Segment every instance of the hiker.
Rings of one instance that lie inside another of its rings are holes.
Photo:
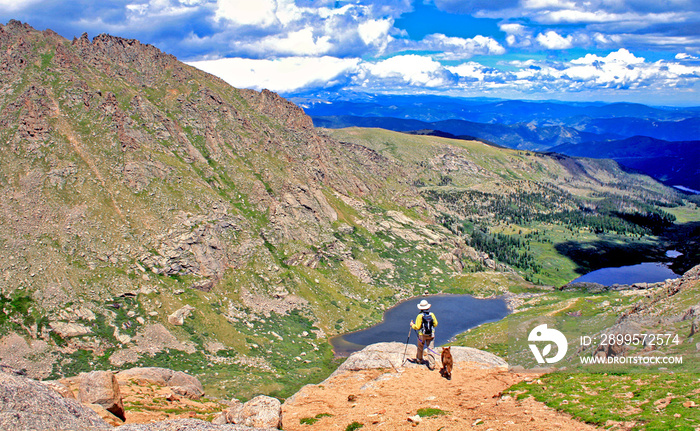
[[[423,360],[423,352],[424,346],[429,346],[434,337],[433,327],[437,326],[438,324],[435,314],[429,311],[431,306],[427,300],[422,300],[417,307],[421,311],[418,315],[415,322],[412,320],[410,324],[411,328],[418,331],[416,362],[422,364],[426,364]]]

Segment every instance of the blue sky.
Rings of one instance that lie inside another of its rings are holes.
[[[20,19],[38,29],[51,28],[68,39],[86,32],[91,36],[106,33],[148,42],[188,63],[219,76],[235,86],[258,89],[267,88],[287,95],[319,92],[356,93],[441,94],[453,96],[592,101],[624,101],[671,105],[700,105],[700,0],[384,0],[380,1],[304,0],[106,0],[100,1],[0,0],[0,20]]]

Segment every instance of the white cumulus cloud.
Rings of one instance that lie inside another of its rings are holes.
[[[329,36],[325,35],[315,36],[312,28],[305,28],[283,35],[277,35],[263,38],[259,40],[250,42],[247,46],[249,49],[258,53],[269,53],[273,55],[296,56],[317,56],[326,54],[334,48]]]
[[[547,49],[554,50],[559,50],[568,49],[573,46],[573,40],[572,36],[563,37],[554,31],[551,30],[545,33],[540,33],[536,38],[537,42],[542,46]]]
[[[399,85],[406,84],[413,86],[430,87],[440,87],[449,84],[449,72],[437,61],[425,56],[415,55],[414,54],[397,56],[381,61],[375,63],[367,62],[361,65],[362,72],[359,77],[361,81],[365,83],[382,82],[394,82]]]
[[[238,88],[251,88],[259,90],[265,88],[278,92],[289,92],[309,87],[320,88],[330,87],[337,84],[348,76],[353,74],[360,60],[355,58],[346,59],[325,56],[321,57],[289,57],[273,60],[261,60],[242,58],[231,58],[192,62],[187,64],[219,77],[231,85]]]
[[[376,20],[370,20],[363,22],[358,25],[358,33],[363,42],[367,45],[376,45],[385,46],[390,40],[389,33],[393,25],[393,21],[388,19],[380,19]]]
[[[216,7],[215,16],[217,20],[228,20],[237,24],[267,27],[277,22],[277,2],[274,0],[219,0]]]
[[[41,1],[39,0],[0,0],[0,9],[9,12],[15,12],[27,9],[29,7]]]
[[[426,35],[422,40],[415,41],[404,39],[395,39],[390,48],[395,52],[402,51],[431,51],[436,52],[435,58],[441,60],[461,60],[470,58],[477,55],[503,55],[506,51],[504,47],[495,39],[481,35],[477,35],[472,38],[451,37],[439,33]]]

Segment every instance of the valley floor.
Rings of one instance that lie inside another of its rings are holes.
[[[361,429],[394,430],[462,430],[466,429],[483,430],[592,430],[598,428],[585,424],[529,398],[519,401],[507,395],[502,397],[502,392],[519,381],[536,381],[540,375],[511,373],[505,368],[482,369],[476,363],[456,363],[451,381],[442,378],[438,370],[430,371],[425,368],[399,368],[390,372],[379,370],[350,371],[332,377],[321,384],[307,386],[283,405],[283,429],[290,431],[299,430],[345,430],[353,421],[364,425]],[[423,412],[439,414],[420,418],[419,423],[415,421],[420,409],[437,409]],[[314,424],[306,424],[309,420],[318,419]]]

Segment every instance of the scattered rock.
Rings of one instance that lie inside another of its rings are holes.
[[[57,322],[51,322],[50,325],[53,331],[62,338],[81,336],[86,335],[91,333],[92,331],[87,327],[77,323]]]
[[[343,261],[343,264],[348,270],[352,275],[358,278],[360,282],[365,283],[372,283],[372,278],[366,266],[362,262],[352,259],[347,259]]]
[[[181,397],[173,392],[170,393],[170,394],[166,396],[166,400],[171,401],[169,402],[180,401],[181,399]]]
[[[696,266],[692,268],[684,273],[684,278],[696,278],[694,279],[700,278],[700,265],[696,265]]]
[[[582,290],[586,291],[590,293],[600,293],[606,291],[607,287],[603,285],[598,283],[580,282],[576,282],[574,283],[569,283],[561,287],[560,290]]]
[[[120,333],[119,328],[114,327],[114,334],[113,332],[114,337],[118,342],[122,344],[126,344],[130,342],[131,341],[131,337],[129,335]]]
[[[108,371],[94,371],[89,373],[81,375],[79,390],[79,400],[85,404],[96,404],[100,405],[123,421],[125,420],[124,409],[118,382],[114,374]]]
[[[47,354],[50,350],[49,344],[45,341],[41,339],[35,340],[26,340],[17,333],[12,332],[0,339],[0,358],[2,358],[2,367],[4,368],[8,366],[16,370],[25,370],[25,374],[29,377],[34,378],[46,378],[51,375],[55,360],[51,355]]]
[[[140,383],[151,383],[163,386],[171,387],[174,394],[186,397],[192,399],[198,399],[204,394],[204,390],[200,381],[195,377],[180,371],[174,371],[169,369],[156,367],[145,367],[141,368],[134,368],[117,373],[116,378],[119,381],[135,380]]]
[[[683,321],[688,320],[694,319],[699,316],[700,316],[700,305],[696,305],[689,308],[684,314],[682,318]]]
[[[233,400],[233,405],[217,416],[212,422],[216,424],[237,424],[247,426],[263,428],[277,428],[281,427],[281,402],[275,398],[260,395],[243,404],[237,400]]]
[[[234,421],[236,420],[238,412],[242,409],[242,404],[239,400],[234,398],[230,403],[230,407],[224,410],[217,415],[213,418],[212,423],[220,425],[230,423],[235,423]]]
[[[184,320],[189,316],[194,309],[195,308],[189,305],[185,305],[185,306],[171,314],[168,318],[168,320],[172,325],[181,326],[184,324]]]
[[[94,321],[96,318],[96,316],[93,311],[86,307],[81,307],[75,311],[75,314],[78,319],[81,319],[90,321]]]

